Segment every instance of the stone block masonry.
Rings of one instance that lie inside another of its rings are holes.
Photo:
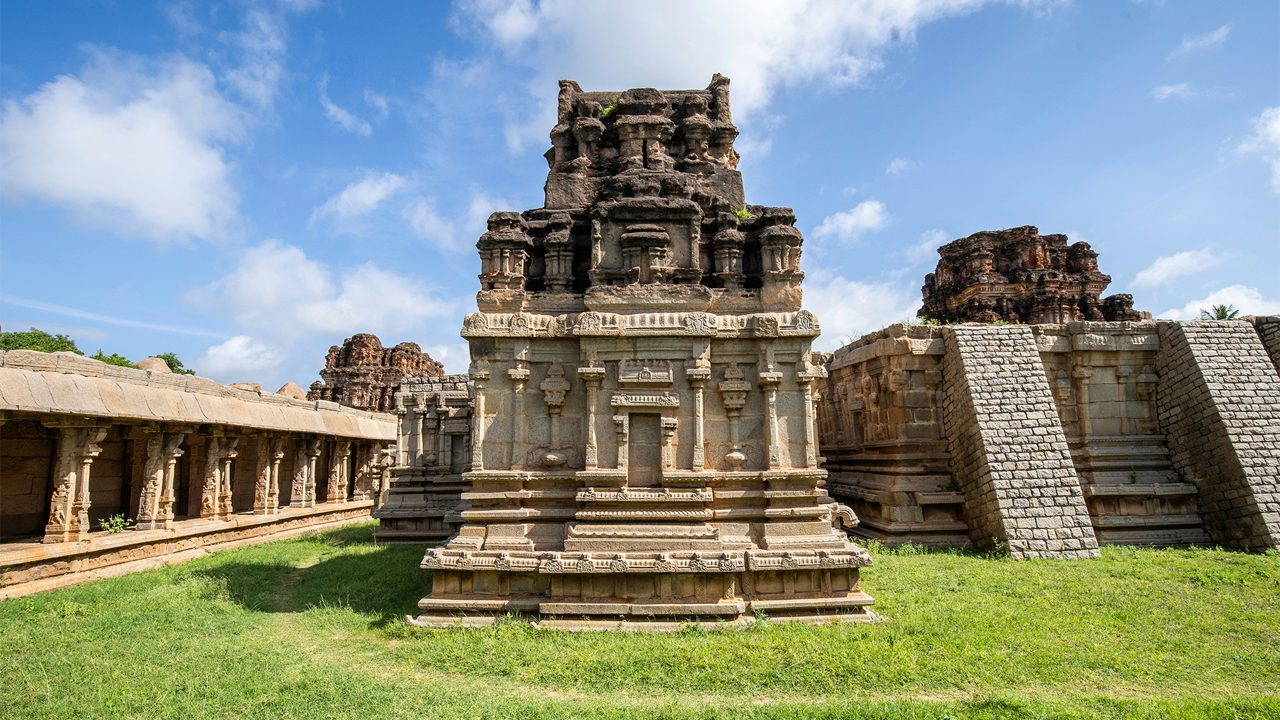
[[[1158,368],[1161,379],[1157,397],[1160,425],[1165,431],[1174,464],[1179,473],[1199,488],[1199,502],[1206,529],[1215,542],[1229,547],[1260,549],[1280,547],[1280,379],[1259,335],[1248,320],[1161,323]]]
[[[1280,316],[1262,316],[1249,318],[1278,373],[1280,373]]]
[[[1098,556],[1098,545],[1031,328],[1023,326],[964,326],[945,328],[946,355],[942,366],[944,391],[943,416],[955,476],[965,497],[972,539],[977,546],[1005,545],[1013,558],[1073,558]]]

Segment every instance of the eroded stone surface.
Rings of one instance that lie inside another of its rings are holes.
[[[346,339],[341,346],[332,346],[326,355],[325,368],[319,372],[322,379],[312,384],[307,397],[313,400],[326,400],[350,407],[379,412],[392,412],[395,408],[394,397],[401,381],[407,378],[443,376],[443,366],[421,350],[417,344],[409,342],[401,343],[391,348],[384,348],[376,335],[361,333]]]
[[[922,289],[924,303],[917,316],[949,323],[1002,321],[1029,324],[1047,324],[1087,320],[1133,321],[1151,318],[1150,313],[1134,311],[1130,294],[1120,294],[1099,298],[1112,279],[1098,270],[1097,253],[1085,241],[1069,244],[1066,234],[1041,235],[1035,226],[1027,226],[997,231],[982,231],[939,247],[940,260],[935,271],[927,275]]]
[[[823,370],[810,345],[819,332],[816,317],[801,307],[800,236],[791,209],[744,204],[725,77],[716,76],[706,91],[583,92],[573,81],[562,81],[544,207],[524,212],[495,212],[477,245],[481,258],[479,311],[466,316],[462,334],[470,343],[473,424],[460,530],[443,548],[428,550],[422,565],[433,570],[432,591],[415,622],[427,625],[475,624],[511,611],[538,613],[544,623],[571,627],[668,626],[677,619],[741,622],[759,611],[806,620],[866,619],[871,598],[860,591],[858,572],[871,558],[833,524],[857,522],[852,512],[829,499],[818,463],[814,405]]]

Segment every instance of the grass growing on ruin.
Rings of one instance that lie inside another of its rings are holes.
[[[1106,549],[1099,561],[1017,562],[971,554],[875,549],[876,565],[865,573],[865,585],[888,620],[880,624],[815,627],[767,622],[749,630],[688,631],[674,634],[567,634],[510,622],[482,630],[438,631],[412,629],[398,621],[427,589],[418,547],[373,546],[371,524],[231,551],[178,566],[0,603],[0,714],[7,718],[100,717],[375,717],[379,718],[740,717],[924,718],[1095,717],[1259,718],[1280,716],[1280,558],[1219,551]]]

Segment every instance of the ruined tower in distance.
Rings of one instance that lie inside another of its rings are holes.
[[[421,565],[434,570],[432,589],[414,623],[431,626],[487,623],[505,612],[536,613],[549,625],[572,627],[671,626],[690,617],[705,622],[746,620],[758,612],[802,620],[866,619],[872,599],[859,589],[859,571],[871,558],[835,525],[856,523],[853,513],[828,497],[819,463],[815,419],[816,392],[825,372],[810,347],[819,330],[815,315],[801,308],[800,235],[791,209],[745,204],[726,78],[717,75],[706,90],[585,92],[572,81],[561,81],[543,208],[493,214],[477,245],[481,259],[478,311],[466,317],[462,334],[470,343],[474,419],[460,530],[443,548],[429,550]]]

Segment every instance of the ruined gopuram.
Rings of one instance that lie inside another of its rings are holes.
[[[493,214],[477,245],[481,258],[479,311],[466,316],[462,334],[470,343],[474,395],[471,464],[458,533],[442,548],[428,550],[421,566],[433,570],[431,594],[420,602],[419,625],[484,624],[507,612],[537,614],[545,625],[578,628],[677,628],[680,621],[746,623],[758,613],[810,621],[872,618],[858,575],[871,558],[834,524],[853,524],[853,514],[826,495],[818,454],[814,407],[824,372],[810,347],[819,330],[815,315],[801,308],[800,236],[791,209],[746,205],[735,150],[727,79],[717,75],[706,90],[583,92],[575,82],[562,81],[543,208]]]
[[[307,397],[312,400],[326,400],[350,407],[376,412],[393,412],[395,408],[395,395],[402,380],[409,378],[437,377],[444,374],[443,366],[421,350],[417,344],[409,342],[401,343],[391,348],[384,348],[376,335],[361,333],[346,339],[341,346],[331,346],[327,354],[324,369],[319,372],[322,379],[312,384]]]
[[[1069,244],[1066,234],[1041,235],[1035,226],[1025,226],[997,231],[984,231],[950,242],[937,250],[941,256],[935,271],[927,275],[922,290],[924,302],[918,317],[947,323],[999,321],[1028,324],[1057,324],[1078,321],[1137,321],[1151,318],[1150,313],[1133,310],[1132,295],[1120,294],[1099,298],[1112,279],[1098,270],[1097,253],[1085,241]]]
[[[390,481],[385,500],[373,514],[380,522],[375,538],[380,541],[421,543],[441,541],[454,534],[462,522],[458,511],[462,493],[468,484],[461,475],[470,468],[471,430],[471,383],[465,374],[428,378],[416,378],[403,381],[395,397],[399,425],[396,462],[390,471]]]

